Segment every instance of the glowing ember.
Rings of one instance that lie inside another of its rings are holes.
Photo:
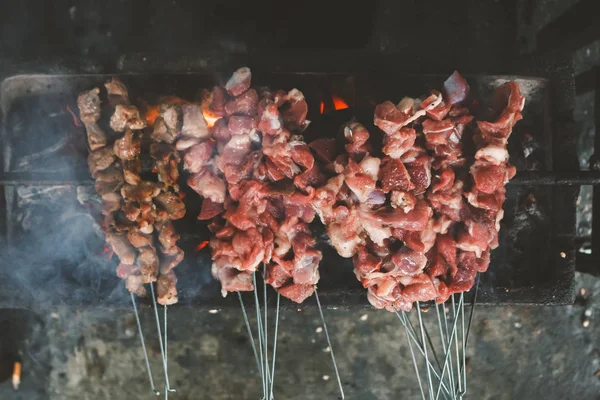
[[[155,106],[149,106],[145,113],[145,118],[148,124],[149,125],[153,125],[155,121],[158,116],[159,106],[157,105]]]
[[[15,362],[13,366],[12,383],[14,390],[18,390],[19,386],[21,382],[21,363],[19,362]]]
[[[320,104],[320,114],[323,114],[324,113],[325,105],[323,101],[321,101]]]
[[[340,110],[349,108],[348,104],[342,99],[334,95],[332,97],[335,111],[336,110]]]
[[[114,254],[114,252],[112,248],[107,244],[105,244],[103,251],[104,254],[108,254],[107,255],[108,260],[111,260]]]
[[[181,192],[180,191],[178,195],[179,197],[179,198],[183,200],[186,196],[185,193]]]
[[[221,117],[214,115],[211,111],[207,109],[203,109],[203,115],[208,127],[211,128],[215,125],[216,121],[220,119]]]
[[[74,124],[76,127],[80,127],[82,125],[81,123],[74,112],[72,110],[68,104],[66,106],[67,111],[71,114],[71,115],[73,119]]]
[[[195,247],[195,251],[200,251],[206,247],[209,243],[209,241],[204,241],[200,243]]]

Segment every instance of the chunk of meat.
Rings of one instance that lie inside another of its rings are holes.
[[[112,232],[108,231],[110,232],[106,232],[106,239],[109,244],[112,248],[114,252],[118,256],[121,263],[131,265],[135,263],[136,257],[136,253],[135,249],[128,240],[126,235]]]
[[[367,129],[361,123],[352,122],[345,126],[344,131],[344,136],[348,142],[345,147],[348,155],[357,161],[359,161],[368,153],[372,153],[372,148],[369,142],[370,135]]]
[[[182,137],[177,141],[176,146],[176,150],[181,151],[185,151],[195,145],[199,144],[202,140],[198,138],[194,137]]]
[[[177,295],[177,291],[176,287],[177,279],[174,271],[170,271],[165,274],[161,274],[158,280],[156,285],[157,291],[157,302],[160,304],[165,306],[175,304],[178,300]]]
[[[422,231],[427,225],[429,219],[432,215],[432,209],[423,202],[418,202],[415,208],[409,212],[406,213],[400,209],[388,209],[386,208],[375,211],[360,209],[359,214],[361,219],[368,221],[377,222],[395,228],[411,231]]]
[[[223,203],[225,199],[226,186],[224,181],[216,176],[211,171],[205,170],[190,176],[187,181],[189,186],[200,195],[207,198],[216,203]]]
[[[99,172],[106,169],[112,165],[116,158],[113,148],[109,146],[105,146],[107,147],[102,147],[92,152],[88,156],[88,166],[92,176],[95,178]]]
[[[311,149],[313,149],[317,157],[322,161],[327,163],[331,163],[336,157],[336,143],[335,139],[327,138],[320,138],[315,140],[308,144]]]
[[[97,193],[102,196],[108,193],[112,192],[116,192],[120,189],[124,182],[123,173],[121,169],[117,165],[113,164],[108,168],[104,170],[100,171],[96,174],[96,180],[94,185]]]
[[[100,119],[101,109],[101,104],[99,96],[99,88],[95,88],[93,89],[82,93],[78,96],[77,103],[80,113],[80,118],[84,125],[94,124]]]
[[[159,272],[162,274],[166,274],[170,272],[174,268],[182,262],[185,254],[181,248],[177,246],[173,246],[165,250],[163,247],[162,252],[164,253],[159,266]]]
[[[126,277],[126,287],[129,292],[137,295],[141,297],[145,297],[147,292],[144,286],[144,282],[142,276],[137,274],[133,274]]]
[[[143,279],[144,283],[148,283],[155,282],[158,276],[158,267],[159,261],[158,256],[154,247],[143,247],[139,249],[139,254],[137,262],[140,269],[140,273]]]
[[[156,183],[147,181],[142,181],[137,186],[126,184],[121,188],[121,195],[126,199],[132,201],[136,201],[139,203],[150,202],[152,198],[156,196],[160,193],[160,189]]]
[[[283,296],[297,303],[301,303],[313,294],[315,290],[315,286],[306,284],[297,284],[294,283],[284,286],[279,289],[279,293]]]
[[[176,231],[172,222],[172,221],[167,219],[166,221],[157,224],[156,226],[159,233],[158,235],[158,239],[164,250],[176,246],[176,242],[180,239],[180,235]]]
[[[128,129],[133,130],[140,130],[146,128],[146,122],[142,117],[141,119],[139,111],[136,106],[128,105],[117,105],[113,114],[110,120],[110,127],[116,132],[124,132]]]
[[[444,91],[445,97],[450,104],[454,104],[459,103],[465,100],[469,94],[469,86],[464,78],[455,70],[454,73],[448,77],[444,83]]]
[[[114,152],[116,156],[122,160],[132,160],[139,157],[141,150],[141,141],[139,136],[135,135],[131,130],[127,130],[122,138],[116,140],[114,144]]]
[[[505,179],[507,178],[506,174],[506,170],[504,166],[496,165],[487,165],[478,162],[471,167],[471,171],[477,190],[483,193],[492,194],[500,188],[504,187]]]
[[[376,106],[374,114],[374,124],[377,126],[387,134],[392,135],[406,125],[410,115],[409,113],[399,109],[390,101],[386,101]]]
[[[205,140],[210,137],[210,132],[208,128],[200,106],[195,104],[186,104],[181,107],[183,118],[183,123],[181,133],[183,136],[194,137]]]
[[[232,99],[226,103],[225,108],[225,112],[229,115],[244,115],[253,116],[257,114],[258,101],[259,101],[257,92],[253,89],[249,89],[242,94]]]
[[[122,199],[121,194],[117,193],[110,192],[102,195],[102,214],[107,215],[112,213],[120,209],[122,205]]]
[[[182,200],[177,194],[170,192],[162,192],[154,198],[155,203],[162,209],[166,211],[168,215],[169,219],[175,220],[183,218],[186,212],[185,205]]]
[[[215,144],[211,141],[207,141],[200,143],[193,146],[188,150],[184,157],[184,161],[185,169],[192,173],[192,174],[199,173],[204,166],[208,164],[211,159],[214,149]]]
[[[198,220],[208,220],[224,212],[223,204],[214,202],[209,198],[204,198],[202,204],[200,213],[198,216]]]
[[[219,257],[212,263],[212,274],[221,284],[221,292],[224,298],[228,292],[233,292],[252,291],[254,288],[252,277],[252,275],[245,272],[238,271],[238,270],[229,266],[229,260],[225,257]]]
[[[225,88],[232,96],[238,96],[245,92],[250,88],[252,75],[250,69],[246,67],[242,67],[235,71],[231,77],[226,83]]]
[[[107,138],[104,132],[94,121],[85,125],[88,141],[89,146],[92,151],[96,150],[103,147],[107,145]]]
[[[495,165],[499,165],[503,164],[507,162],[509,157],[508,152],[506,148],[502,146],[488,145],[488,146],[481,148],[477,151],[475,155],[475,159],[489,163]]]
[[[400,191],[407,192],[414,189],[414,185],[411,181],[410,175],[404,164],[400,159],[388,157],[384,157],[381,163],[381,167],[379,171],[379,178],[381,182],[381,187],[384,192],[395,191]]]
[[[178,104],[162,104],[159,109],[159,114],[154,123],[153,127],[153,131],[151,135],[152,140],[156,142],[164,142],[170,144],[174,143],[180,132],[179,113],[180,109]]]
[[[153,246],[153,240],[152,235],[142,233],[136,230],[130,230],[127,235],[129,241],[134,247],[139,248],[149,246]]]
[[[400,158],[409,150],[413,147],[416,139],[416,131],[411,128],[403,128],[387,135],[384,139],[384,145],[381,151],[392,158]]]
[[[262,113],[260,113],[260,120],[258,124],[258,129],[262,132],[268,135],[276,135],[280,133],[282,129],[282,123],[280,118],[279,111],[276,104],[270,101],[265,102]]]
[[[303,130],[308,125],[306,119],[308,111],[308,105],[302,92],[295,88],[290,90],[285,97],[285,104],[280,109],[281,116],[286,127],[291,130]]]
[[[129,104],[129,98],[128,91],[125,85],[118,78],[112,77],[110,81],[106,82],[104,85],[108,93],[109,100],[110,104],[114,107],[121,104]]]
[[[122,165],[124,178],[125,182],[131,185],[136,186],[142,181],[140,176],[142,168],[141,161],[140,159],[133,159],[135,160],[122,161]]]

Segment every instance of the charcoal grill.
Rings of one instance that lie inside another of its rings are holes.
[[[151,103],[160,95],[170,94],[191,98],[202,88],[210,88],[239,66],[248,64],[254,72],[253,83],[289,89],[297,86],[307,97],[314,125],[326,126],[318,113],[319,100],[336,88],[351,86],[354,98],[354,114],[365,124],[373,117],[362,111],[385,99],[399,100],[402,95],[418,95],[431,88],[439,88],[445,77],[452,72],[437,65],[435,59],[416,59],[408,65],[398,56],[345,52],[328,54],[246,55],[224,57],[220,55],[187,56],[181,60],[166,63],[149,55],[135,54],[119,59],[115,68],[87,73],[76,60],[51,68],[32,65],[18,65],[4,71],[0,94],[2,125],[0,234],[5,246],[4,262],[0,268],[0,307],[25,307],[41,309],[61,304],[73,306],[129,308],[129,296],[114,272],[116,261],[102,254],[103,238],[93,218],[95,196],[86,163],[85,135],[83,129],[76,127],[67,107],[74,109],[76,96],[79,92],[101,84],[115,74],[128,85],[134,101],[145,100]],[[527,98],[525,117],[516,127],[509,145],[511,160],[518,168],[517,178],[509,185],[499,248],[493,252],[490,269],[481,279],[478,302],[485,304],[569,304],[574,301],[575,245],[575,204],[580,184],[597,184],[600,178],[596,172],[578,173],[575,147],[576,137],[571,118],[574,89],[572,70],[567,62],[523,57],[489,65],[479,60],[456,60],[456,69],[466,76],[477,95],[484,101],[493,86],[507,79],[518,79]],[[199,206],[198,196],[191,192],[186,196],[187,216],[176,224],[187,257],[178,270],[181,307],[216,308],[235,303],[233,298],[222,299],[218,282],[211,278],[209,250],[195,252],[194,247],[209,236],[205,226],[195,219]],[[367,307],[366,294],[354,277],[350,260],[341,259],[323,242],[324,259],[321,265],[320,296],[325,307]],[[532,136],[536,151],[526,158],[522,146]]]

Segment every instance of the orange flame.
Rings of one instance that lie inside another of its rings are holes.
[[[12,383],[14,390],[18,390],[19,386],[21,382],[21,363],[19,362],[15,362],[13,366]]]
[[[320,104],[320,114],[323,114],[324,113],[325,105],[323,101],[321,101]]]
[[[155,121],[158,116],[159,106],[157,105],[155,106],[149,106],[146,111],[145,114],[145,118],[148,124],[149,125],[153,125]]]
[[[340,110],[349,108],[348,104],[342,99],[341,98],[334,95],[332,97],[335,111],[336,110]]]
[[[71,114],[74,124],[76,127],[80,127],[82,125],[78,118],[69,105],[68,103],[66,106],[67,111]]]
[[[195,247],[195,251],[200,251],[206,247],[209,243],[209,241],[204,241],[200,243]]]
[[[204,107],[203,111],[203,115],[208,127],[211,128],[215,125],[216,121],[218,121],[221,117],[215,115],[209,110],[205,108]]]

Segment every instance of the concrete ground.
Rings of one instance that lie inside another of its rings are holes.
[[[582,294],[575,305],[563,307],[476,307],[468,352],[468,399],[591,399],[600,399],[600,280],[581,275],[577,279]],[[14,392],[7,380],[0,385],[0,398],[5,400],[20,399],[84,400],[89,399],[152,399],[133,313],[105,311],[80,311],[64,308],[41,316],[40,326],[46,327],[33,334],[32,346],[23,356],[23,381],[20,391]],[[169,314],[169,370],[172,386],[178,390],[170,399],[259,399],[263,393],[240,309],[233,309],[212,313],[174,307]],[[324,310],[347,399],[420,399],[420,395],[404,331],[394,315],[384,311],[367,310],[360,311]],[[286,310],[281,312],[274,393],[277,399],[336,399],[339,394],[317,308],[305,307],[302,311]],[[152,311],[146,308],[141,315],[157,387],[164,384],[159,346]],[[435,313],[424,314],[432,326]]]

